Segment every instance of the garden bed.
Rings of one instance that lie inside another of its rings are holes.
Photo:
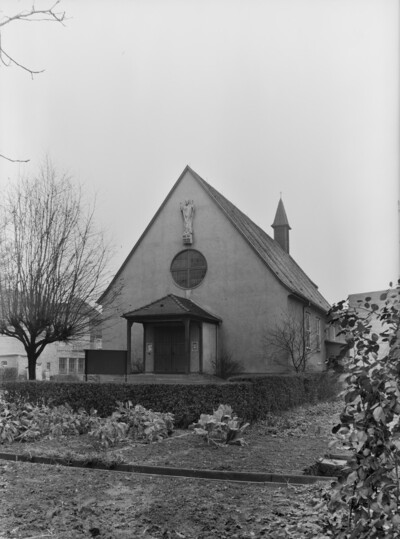
[[[303,486],[239,483],[134,474],[0,460],[0,539],[56,538],[61,539],[96,537],[100,539],[127,539],[133,537],[152,539],[200,539],[219,538],[248,539],[265,537],[307,539],[322,539],[326,537],[325,525],[328,515],[322,498],[330,483],[319,483]],[[35,442],[1,444],[0,451],[34,455],[96,457],[140,464],[186,467],[201,469],[297,473],[329,451],[330,431],[343,404],[331,402],[297,408],[253,425],[243,434],[247,445],[216,447],[189,431],[175,431],[171,437],[149,444],[136,442],[124,443],[104,451],[96,451],[91,440],[85,435],[56,439],[42,439]]]
[[[169,437],[157,442],[147,443],[130,440],[122,442],[105,450],[99,450],[88,435],[64,437],[52,439],[44,438],[34,442],[15,443],[6,443],[1,446],[1,451],[14,454],[98,461],[117,463],[226,471],[245,471],[271,473],[301,474],[305,468],[313,464],[329,450],[330,432],[337,419],[331,411],[339,411],[341,404],[327,403],[320,403],[314,406],[308,405],[269,418],[251,426],[244,434],[245,446],[218,446],[206,443],[204,439],[189,430],[177,430]]]

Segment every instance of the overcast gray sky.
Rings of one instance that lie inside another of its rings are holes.
[[[331,303],[350,294],[386,288],[399,275],[399,4],[397,0],[94,0],[61,0],[68,17],[66,24],[17,22],[3,29],[3,46],[20,62],[45,72],[33,78],[15,67],[0,68],[0,152],[14,158],[31,158],[29,165],[16,165],[0,159],[0,188],[20,175],[34,172],[47,153],[60,171],[68,171],[83,184],[89,197],[97,192],[97,219],[112,237],[117,250],[112,269],[118,269],[187,163],[269,234],[281,191],[291,228],[291,254]],[[23,1],[2,0],[0,10],[9,15],[32,3]],[[52,2],[40,1],[38,7]]]

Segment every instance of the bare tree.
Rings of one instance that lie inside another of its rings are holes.
[[[312,332],[308,321],[297,313],[293,310],[282,315],[280,321],[264,335],[263,340],[266,353],[274,360],[282,361],[283,358],[288,359],[291,365],[296,372],[305,372],[308,361],[311,355],[318,350],[320,345],[318,336]]]
[[[43,69],[39,70],[30,68],[19,61],[5,48],[2,29],[11,23],[22,22],[54,22],[63,24],[65,17],[65,11],[58,11],[57,8],[61,0],[57,0],[48,7],[41,9],[36,9],[34,2],[30,9],[20,11],[11,15],[2,15],[2,11],[0,9],[0,66],[10,67],[11,66],[15,66],[29,73],[32,78],[37,74],[42,73]],[[0,153],[0,158],[13,162],[27,163],[30,159],[13,159]]]
[[[92,326],[101,324],[101,313],[94,307],[95,301],[105,287],[108,276],[106,272],[111,249],[105,243],[103,234],[95,228],[93,205],[85,205],[80,188],[76,187],[66,175],[58,176],[52,165],[47,161],[42,167],[38,175],[30,179],[20,179],[15,186],[11,185],[0,206],[0,334],[18,339],[23,345],[27,354],[29,378],[35,379],[36,361],[47,345],[58,341],[67,342],[88,333],[88,317]]]

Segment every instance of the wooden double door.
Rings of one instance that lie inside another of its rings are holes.
[[[183,373],[187,372],[187,364],[190,358],[186,358],[185,333],[185,328],[183,324],[181,325],[154,326],[154,372],[159,373]]]

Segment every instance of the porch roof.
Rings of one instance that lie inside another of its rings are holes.
[[[122,317],[132,322],[146,322],[163,320],[167,321],[172,319],[187,318],[217,324],[221,323],[222,319],[210,313],[189,299],[170,294],[151,303],[122,315]]]

